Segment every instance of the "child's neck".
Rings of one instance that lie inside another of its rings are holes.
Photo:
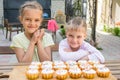
[[[71,47],[72,52],[73,51],[75,51],[79,50],[79,46],[78,48],[73,48]]]
[[[33,34],[24,33],[26,37],[30,40],[31,40],[31,39],[33,35]]]

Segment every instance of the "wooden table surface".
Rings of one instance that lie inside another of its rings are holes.
[[[17,63],[9,64],[3,63],[5,64],[0,64],[0,80],[8,80],[9,76],[9,74],[13,69],[14,67],[19,66],[26,66],[30,63]],[[118,79],[116,80],[120,80],[120,61],[106,61],[105,64],[111,71],[112,75],[116,77]]]

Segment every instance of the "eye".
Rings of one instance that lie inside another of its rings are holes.
[[[41,20],[37,19],[36,18],[35,22],[39,22]]]
[[[30,21],[30,19],[28,18],[24,19],[27,21]]]
[[[72,35],[67,35],[72,38],[74,36]]]
[[[77,38],[81,38],[83,36],[77,36]]]

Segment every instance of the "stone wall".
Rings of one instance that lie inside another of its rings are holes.
[[[3,0],[0,0],[0,25],[2,23],[3,17]]]
[[[61,10],[64,14],[65,12],[65,0],[51,0],[51,18],[54,18],[56,14],[56,11]]]

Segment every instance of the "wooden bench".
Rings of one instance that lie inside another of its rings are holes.
[[[0,46],[0,54],[15,54],[13,50],[8,46]]]

